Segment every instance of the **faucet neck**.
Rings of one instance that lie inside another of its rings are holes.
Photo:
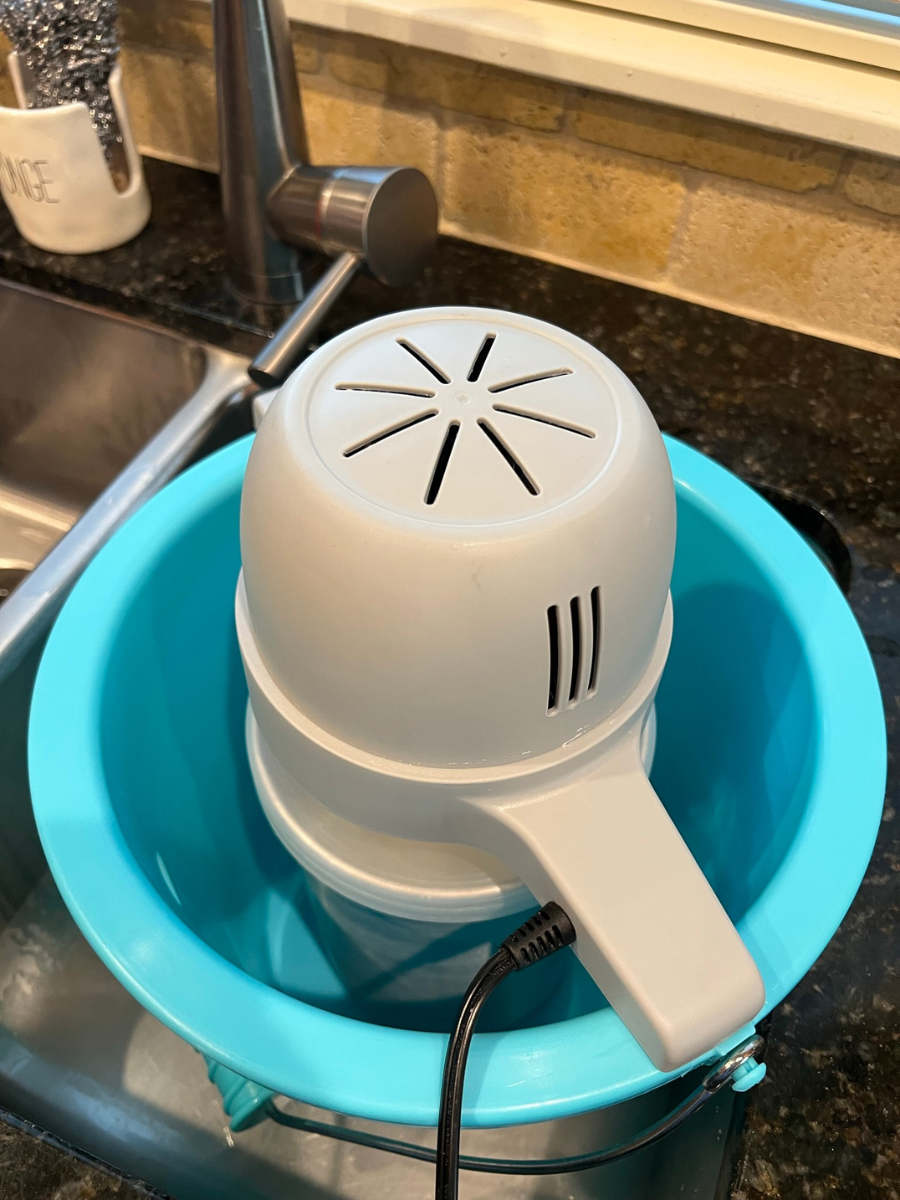
[[[293,60],[290,31],[282,0],[213,0],[213,8],[221,185],[229,276],[239,292],[260,303],[296,304],[304,295],[296,249],[285,245],[269,230],[266,211],[268,196],[299,163],[308,161],[299,91]]]

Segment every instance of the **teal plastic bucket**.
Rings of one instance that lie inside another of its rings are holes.
[[[407,1124],[435,1124],[445,1036],[362,1022],[311,934],[302,873],[273,835],[256,799],[244,751],[245,684],[234,631],[233,602],[239,565],[238,512],[249,439],[233,444],[187,471],[130,520],[84,573],[52,632],[40,669],[32,707],[29,754],[36,817],[52,871],[77,922],[110,969],[152,1013],[219,1064],[279,1093],[345,1113]],[[760,966],[770,1009],[798,982],[832,937],[864,875],[880,820],[887,764],[883,714],[872,663],[853,615],[819,558],[773,509],[727,471],[675,441],[668,441],[678,500],[674,643],[657,701],[659,730],[653,782]],[[465,1122],[478,1127],[563,1117],[622,1101],[665,1082],[580,968],[533,1027],[476,1035],[467,1078]]]

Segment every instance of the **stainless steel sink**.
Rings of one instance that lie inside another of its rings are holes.
[[[0,378],[0,569],[30,570],[175,411],[189,399],[203,381],[209,356],[220,352],[150,326],[0,280],[0,352],[4,366]]]
[[[246,360],[137,321],[0,279],[0,541],[0,626],[44,568],[30,575],[99,496],[118,496],[129,465],[173,416],[200,400],[212,410],[246,381]],[[35,644],[24,662],[0,685],[0,922],[21,904],[45,867],[33,826],[26,779],[25,742],[31,688],[40,651],[40,626],[32,621]],[[104,500],[105,521],[94,520],[84,535],[74,533],[55,550],[66,570],[57,574],[56,606],[101,537],[127,509]],[[37,609],[52,613],[46,594],[38,597]],[[133,488],[128,501],[136,505],[138,492]]]
[[[0,679],[1,683],[49,625],[81,571],[119,525],[189,460],[227,411],[247,407],[250,386],[245,359],[136,321],[0,280],[0,347],[6,367],[0,387],[0,589],[7,597],[0,612]]]

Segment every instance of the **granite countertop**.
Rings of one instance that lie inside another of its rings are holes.
[[[431,304],[472,304],[520,311],[566,327],[603,350],[635,381],[662,428],[712,456],[748,481],[797,494],[826,510],[850,548],[855,570],[850,600],[867,640],[882,684],[891,748],[891,776],[881,832],[869,872],[843,925],[820,960],[769,1020],[769,1078],[749,1095],[733,1176],[722,1192],[738,1200],[814,1200],[831,1195],[856,1200],[900,1200],[900,835],[897,754],[900,743],[900,361],[775,328],[512,254],[443,238],[424,278],[410,288],[393,292],[366,278],[355,281],[320,334],[323,339],[378,313]],[[52,256],[24,244],[4,213],[0,218],[0,274],[155,321],[241,352],[252,353],[280,316],[238,302],[225,285],[217,179],[200,172],[149,161],[146,170],[155,209],[150,226],[136,241],[102,256]],[[145,1194],[123,1179],[114,1181],[115,1190],[6,1189],[12,1144],[26,1134],[0,1126],[0,1194],[38,1200],[58,1195],[134,1198]]]
[[[0,1196],[5,1200],[168,1200],[161,1193],[121,1174],[13,1114],[0,1109]]]

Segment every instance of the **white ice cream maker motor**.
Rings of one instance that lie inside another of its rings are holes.
[[[473,847],[507,863],[540,903],[555,899],[575,923],[575,953],[656,1066],[667,1072],[694,1061],[753,1020],[766,999],[757,967],[647,779],[640,744],[668,652],[673,627],[669,586],[676,538],[672,474],[659,430],[639,393],[607,357],[571,334],[529,317],[476,308],[437,308],[381,317],[335,338],[310,357],[283,386],[262,422],[249,460],[241,504],[242,571],[236,601],[239,641],[250,692],[250,762],[264,751],[290,786],[265,811],[289,850],[312,803],[379,835]]]

